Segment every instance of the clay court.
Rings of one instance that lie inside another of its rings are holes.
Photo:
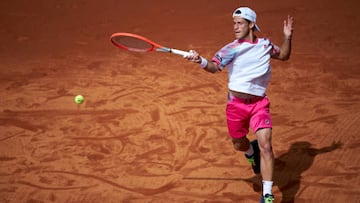
[[[214,202],[258,202],[261,192],[261,178],[254,175],[243,154],[234,150],[227,131],[225,113],[227,98],[227,71],[210,74],[179,56],[165,53],[133,53],[118,49],[108,41],[113,32],[131,32],[145,36],[163,45],[184,50],[194,49],[209,59],[221,47],[234,39],[231,14],[238,6],[249,6],[258,13],[257,22],[262,31],[258,36],[268,37],[276,44],[281,44],[283,20],[290,14],[295,18],[292,56],[288,62],[272,61],[272,76],[268,91],[273,119],[273,146],[275,155],[274,194],[277,202],[359,202],[360,196],[360,115],[360,51],[358,1],[313,1],[307,0],[269,1],[231,0],[225,1],[111,0],[99,1],[91,0],[35,1],[15,0],[0,2],[0,202],[40,203],[45,202],[69,203],[74,202],[183,203]],[[82,105],[74,104],[74,97],[80,93],[86,98]],[[249,139],[256,138],[251,131]]]

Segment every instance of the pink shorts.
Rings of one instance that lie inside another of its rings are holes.
[[[258,97],[251,99],[243,99],[231,96],[229,96],[229,100],[226,107],[226,114],[229,133],[232,138],[240,138],[246,136],[249,132],[249,126],[255,132],[260,129],[265,128],[272,128],[272,122],[270,112],[270,103],[268,97]]]

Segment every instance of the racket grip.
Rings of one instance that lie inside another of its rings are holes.
[[[181,56],[186,57],[192,54],[189,52],[176,49],[170,49],[170,53],[176,54],[179,55],[183,55]]]

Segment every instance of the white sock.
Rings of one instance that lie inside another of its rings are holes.
[[[268,194],[272,195],[272,189],[273,181],[267,181],[263,180],[262,183],[263,181],[263,195],[264,197],[267,193]]]
[[[251,156],[255,153],[254,152],[252,145],[250,143],[249,148],[245,153],[246,155]]]

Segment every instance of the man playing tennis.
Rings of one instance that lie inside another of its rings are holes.
[[[270,203],[274,201],[274,197],[272,193],[274,162],[274,158],[271,141],[272,137],[272,122],[270,112],[270,103],[266,93],[271,71],[270,62],[270,58],[281,60],[288,60],[291,52],[291,40],[293,28],[293,18],[289,16],[284,21],[283,34],[284,32],[284,40],[280,47],[273,44],[267,38],[259,38],[255,36],[255,32],[260,30],[256,22],[256,13],[251,9],[247,7],[239,7],[233,13],[233,27],[236,39],[219,50],[209,62],[195,51],[189,51],[193,53],[185,58],[198,64],[206,71],[213,73],[220,71],[227,67],[229,78],[228,89],[229,87],[228,100],[226,108],[226,113],[228,129],[235,149],[244,152],[246,157],[251,164],[255,173],[261,173],[263,185],[263,193],[260,201]],[[246,137],[249,131],[249,127],[255,132],[257,139],[251,142]]]

